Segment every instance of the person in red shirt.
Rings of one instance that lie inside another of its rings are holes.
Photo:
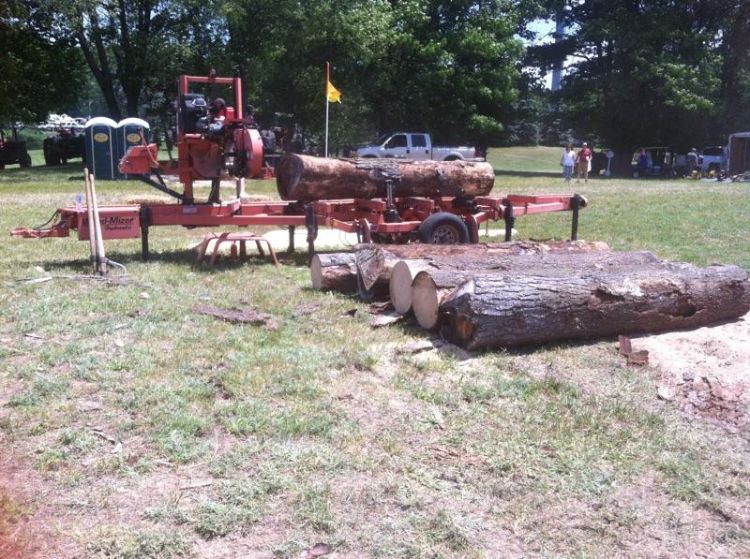
[[[579,182],[582,175],[586,183],[587,181],[592,157],[593,153],[585,141],[577,156],[577,167],[578,171],[577,176],[577,182]]]
[[[227,114],[226,104],[223,98],[217,97],[211,104],[209,111],[209,115],[210,117],[208,127],[209,133],[216,136],[223,134],[224,124]]]

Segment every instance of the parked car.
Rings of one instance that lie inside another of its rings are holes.
[[[704,147],[699,156],[699,167],[702,174],[707,176],[713,174],[717,174],[723,169],[727,169],[727,154],[724,146],[710,146]]]
[[[428,159],[445,161],[475,159],[477,155],[475,148],[463,146],[459,147],[441,147],[432,145],[430,134],[422,132],[398,132],[391,134],[385,135],[378,139],[375,144],[356,149],[356,157],[363,158],[402,158],[423,160]]]

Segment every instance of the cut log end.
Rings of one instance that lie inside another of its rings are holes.
[[[329,254],[316,254],[312,259],[310,265],[311,282],[314,290],[335,291],[345,293],[349,293],[356,290],[356,274],[354,268],[354,255],[351,253],[333,253]]]
[[[389,292],[391,301],[396,312],[400,314],[405,314],[411,310],[412,304],[412,284],[415,276],[419,269],[420,265],[401,260],[397,262],[392,269],[389,284]]]
[[[412,306],[416,320],[420,326],[426,329],[431,330],[438,327],[440,298],[439,290],[433,279],[428,273],[420,272],[415,278],[412,285]]]
[[[322,267],[320,259],[320,256],[317,254],[313,256],[310,264],[311,280],[313,289],[318,290],[323,290],[323,278]]]
[[[275,172],[276,176],[277,190],[283,200],[293,199],[293,195],[298,185],[304,171],[304,163],[300,158],[290,154],[289,156],[282,157],[277,166]]]

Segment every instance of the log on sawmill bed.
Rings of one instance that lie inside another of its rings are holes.
[[[448,162],[387,159],[333,159],[294,154],[284,154],[276,167],[277,190],[282,199],[306,201],[355,198],[385,198],[387,194],[387,182],[391,181],[394,189],[393,195],[397,197],[482,196],[489,194],[494,184],[494,171],[490,163],[482,162],[452,161]]]

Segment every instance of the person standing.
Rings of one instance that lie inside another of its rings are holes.
[[[649,164],[649,159],[645,149],[641,148],[637,161],[638,173],[639,178],[645,178],[647,175]]]
[[[580,181],[581,176],[583,176],[585,182],[587,182],[591,159],[592,157],[592,152],[585,141],[584,143],[583,141],[582,148],[579,152],[577,157],[578,171],[577,178],[577,182],[581,182]]]
[[[562,155],[560,164],[563,168],[564,179],[566,183],[570,183],[572,177],[574,165],[575,165],[576,157],[575,153],[573,149],[572,144],[568,144],[565,149]]]
[[[687,168],[687,177],[692,178],[694,170],[698,167],[698,156],[696,148],[692,148],[687,154],[686,158]]]

